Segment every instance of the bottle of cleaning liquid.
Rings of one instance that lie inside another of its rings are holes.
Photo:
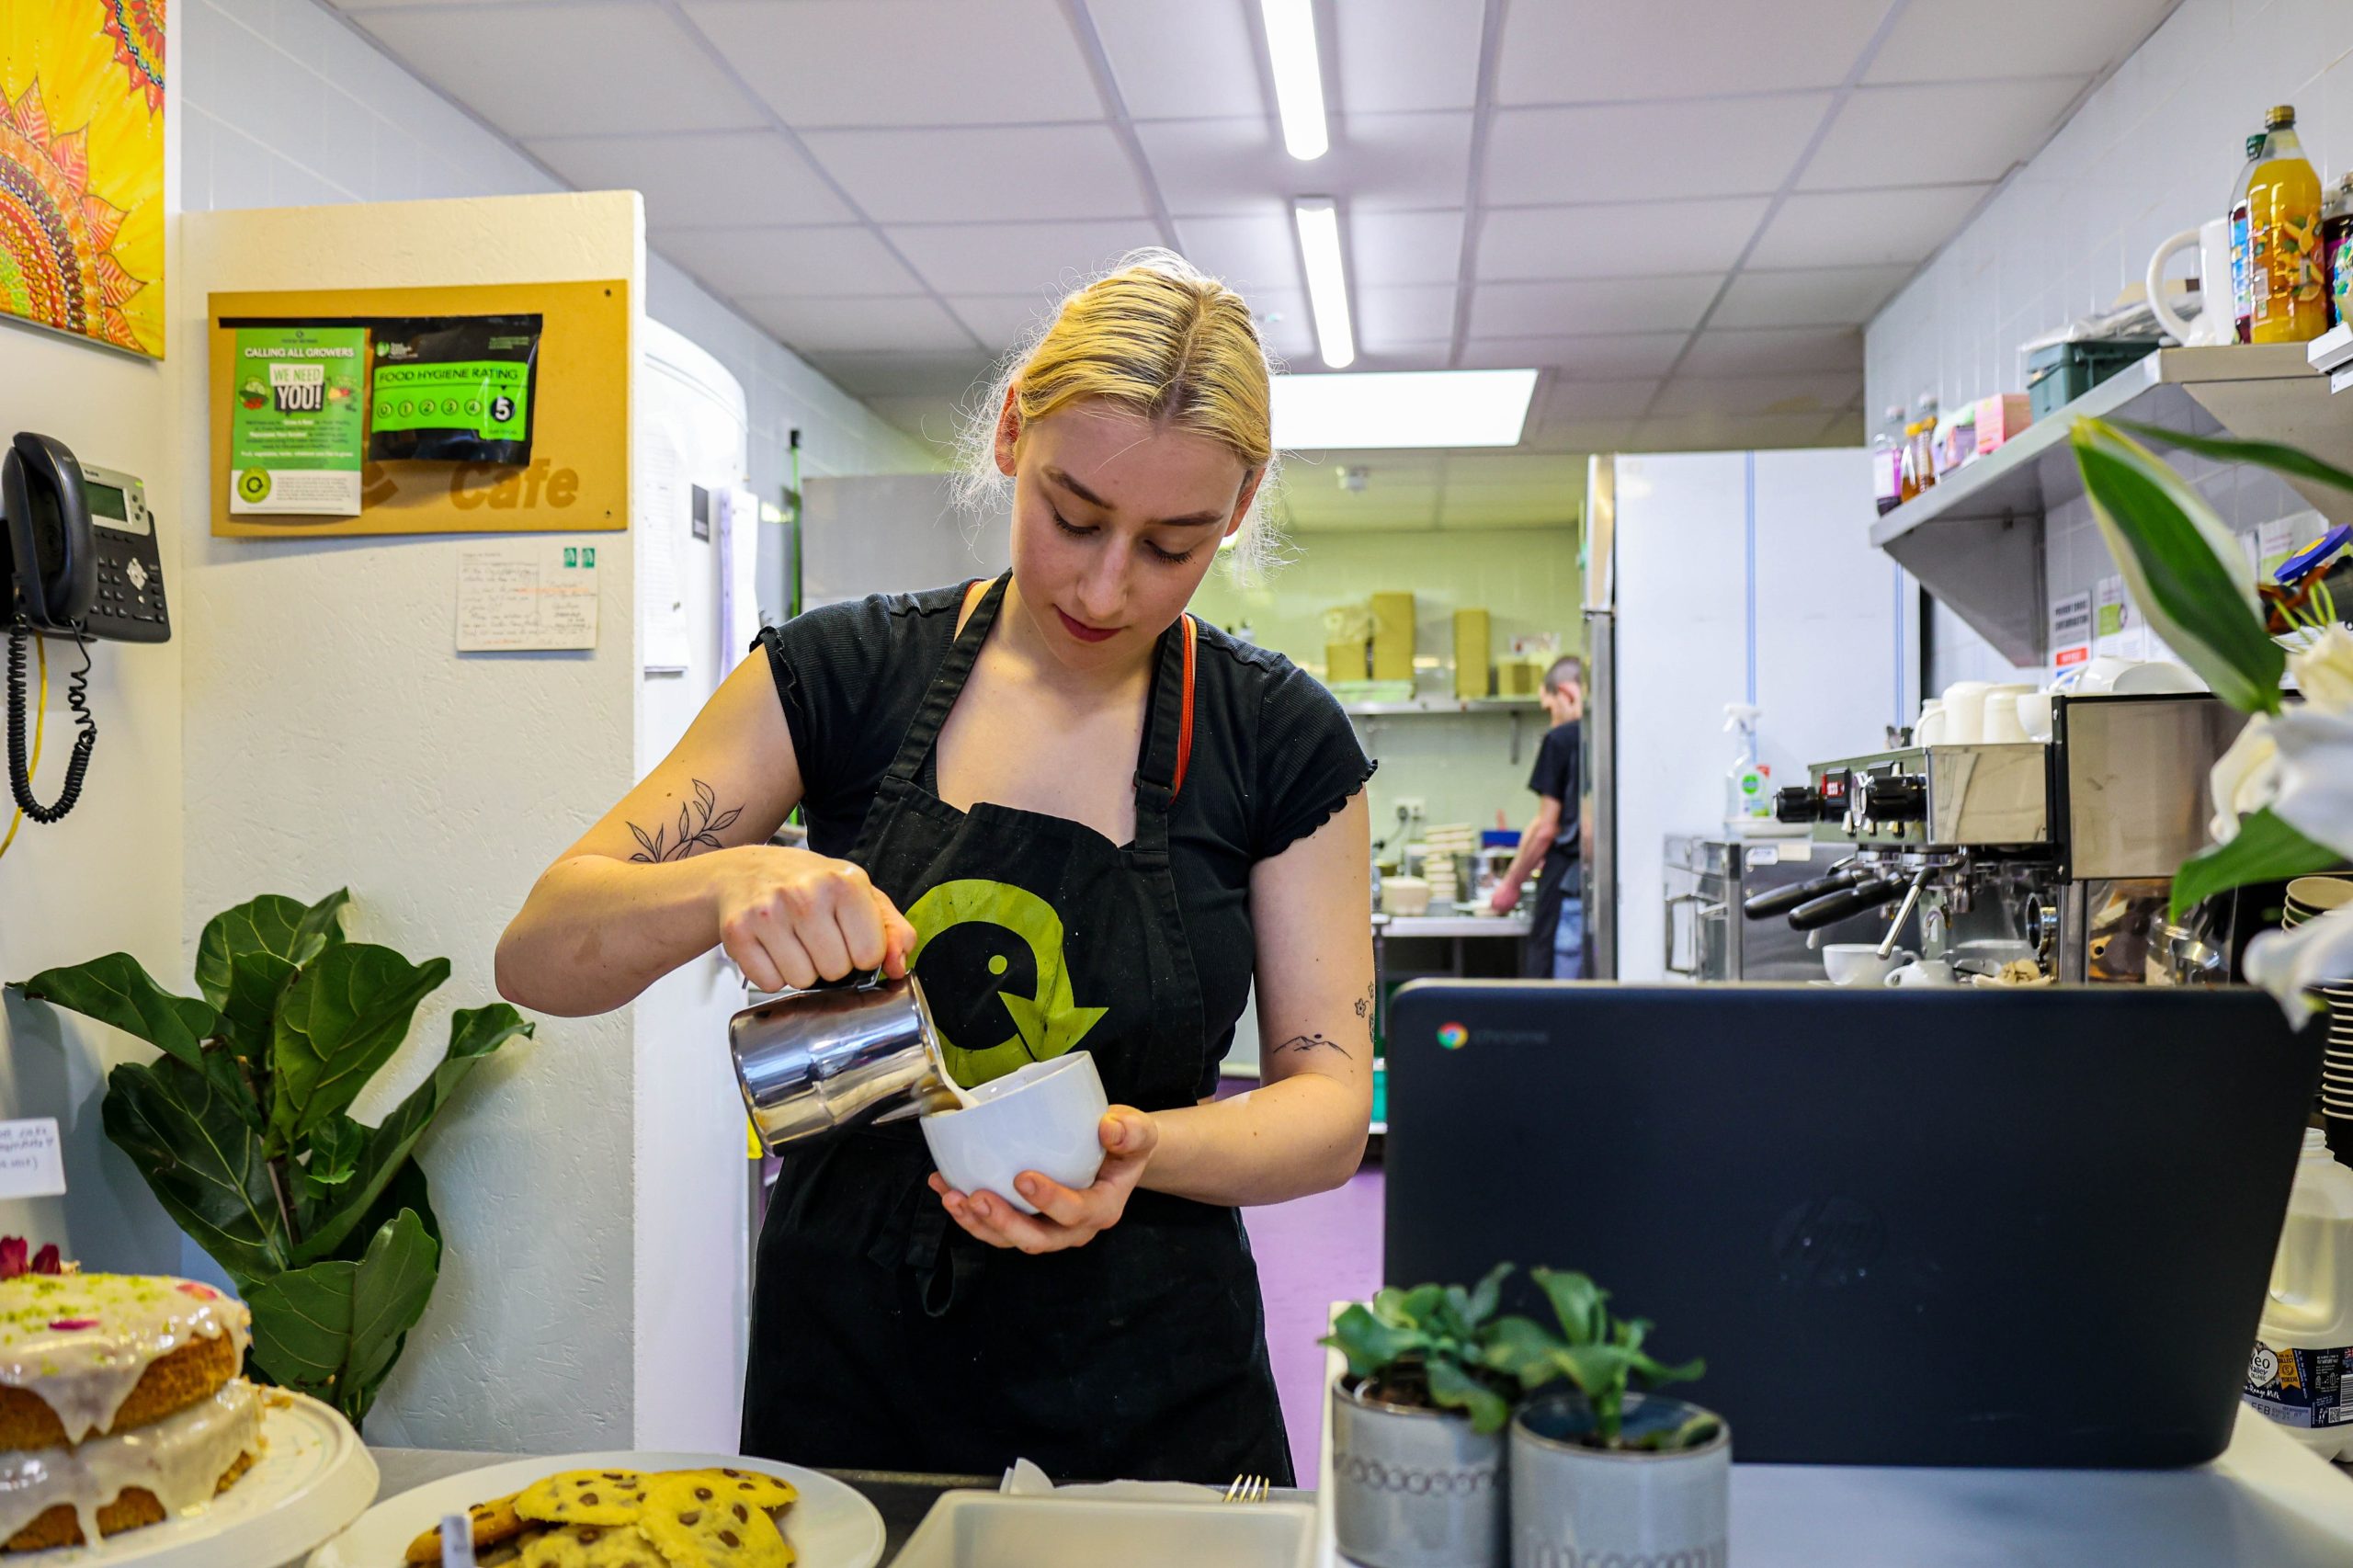
[[[2328,320],[2331,329],[2348,319],[2348,307],[2353,307],[2353,174],[2342,178],[2325,207],[2323,227],[2325,274],[2328,288]]]
[[[2330,1460],[2353,1457],[2353,1170],[2335,1161],[2323,1131],[2307,1129],[2245,1382],[2245,1399],[2302,1445]]]
[[[1771,819],[1773,808],[1767,773],[1756,759],[1756,728],[1760,710],[1753,705],[1726,704],[1725,732],[1738,734],[1736,756],[1726,776],[1725,823],[1736,832],[1745,823]]]
[[[2231,257],[2230,298],[2237,342],[2251,342],[2252,291],[2248,262],[2249,230],[2248,218],[2248,189],[2267,139],[2266,132],[2258,131],[2248,136],[2245,142],[2245,159],[2233,190],[2229,210]]]
[[[2327,330],[2321,227],[2323,192],[2319,178],[2304,154],[2295,131],[2294,108],[2283,105],[2272,108],[2267,119],[2268,140],[2249,185],[2249,268],[2252,297],[2251,342],[2259,343],[2306,342]]]
[[[1886,409],[1884,428],[1873,440],[1870,459],[1876,509],[1882,516],[1893,509],[1904,497],[1902,491],[1903,446],[1905,439],[1904,412],[1900,405]]]

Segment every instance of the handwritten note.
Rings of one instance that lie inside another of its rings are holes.
[[[66,1192],[58,1121],[53,1117],[0,1121],[0,1199],[60,1196]]]
[[[598,631],[597,544],[532,540],[462,546],[460,551],[457,597],[457,649],[460,653],[594,649]]]

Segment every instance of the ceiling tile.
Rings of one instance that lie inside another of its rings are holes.
[[[1463,216],[1459,210],[1422,212],[1351,211],[1347,219],[1354,281],[1367,287],[1456,281],[1460,274]]]
[[[1815,327],[1756,329],[1722,329],[1711,325],[1696,337],[1680,368],[1685,372],[1708,375],[1762,375],[1843,369],[1861,367],[1864,358],[1861,331],[1851,327]]]
[[[1537,452],[1586,454],[1633,449],[1631,441],[1638,423],[1631,420],[1615,421],[1578,421],[1536,426],[1523,435],[1523,449]]]
[[[957,401],[942,397],[915,395],[869,398],[862,400],[884,420],[903,431],[932,447],[944,460],[954,461],[954,449],[962,424],[962,414]]]
[[[1484,216],[1477,253],[1478,278],[1496,280],[1630,277],[1653,272],[1664,258],[1677,271],[1727,271],[1738,259],[1770,204],[1766,197],[1703,200],[1490,210]]]
[[[1323,14],[1333,17],[1333,36],[1327,48],[1328,74],[1337,77],[1339,107],[1348,113],[1471,108],[1475,101],[1483,0],[1347,0]]]
[[[1844,409],[1861,391],[1862,378],[1859,367],[1846,372],[1788,373],[1754,377],[1721,377],[1678,374],[1665,385],[1650,412],[1655,416],[1716,414],[1733,415],[1814,415],[1818,424],[1822,415]]]
[[[1313,361],[1316,348],[1309,302],[1302,288],[1257,287],[1244,291],[1267,353],[1280,359],[1302,366]]]
[[[1562,379],[1552,381],[1540,392],[1542,423],[1554,424],[1577,420],[1634,419],[1644,413],[1660,384],[1654,380],[1576,381]]]
[[[1444,369],[1449,368],[1450,341],[1442,339],[1394,342],[1377,349],[1359,344],[1357,358],[1349,368],[1352,371],[1366,372]]]
[[[1112,131],[1102,125],[817,131],[805,138],[811,152],[873,220],[881,223],[1140,217],[1148,210],[1132,165]]]
[[[1357,338],[1368,352],[1388,352],[1404,345],[1451,339],[1456,288],[1449,283],[1353,289]]]
[[[1665,104],[1501,109],[1492,119],[1483,195],[1489,204],[1615,201],[1769,193],[1781,187],[1832,101],[1829,94],[1807,93]]]
[[[1840,84],[1887,9],[1886,0],[1719,0],[1706,6],[1606,4],[1601,0],[1526,0],[1507,6],[1495,90],[1499,104],[1591,102],[1832,86]]]
[[[644,194],[649,227],[711,227],[789,223],[818,224],[850,221],[857,217],[782,137],[772,132],[710,132],[680,135],[583,137],[526,142],[527,149],[580,190],[638,189]]]
[[[1555,335],[1618,331],[1641,332],[1695,327],[1723,281],[1720,274],[1688,277],[1652,277],[1617,279],[1477,284],[1473,291],[1470,324],[1471,335],[1483,337]]]
[[[1711,326],[1743,327],[1860,325],[1911,275],[1912,267],[1901,266],[1783,272],[1745,272],[1735,277],[1710,322]]]
[[[1112,267],[1128,252],[1161,243],[1155,225],[1143,219],[1083,222],[896,225],[886,231],[891,240],[934,289],[973,294],[1061,294]]]
[[[1101,119],[1105,111],[1084,55],[1054,0],[994,0],[980,6],[962,0],[796,0],[787,7],[767,0],[687,0],[684,9],[775,112],[794,127],[969,125]]]
[[[652,230],[648,243],[722,295],[752,294],[885,295],[922,292],[922,284],[867,227],[849,225],[824,227],[670,228]]]
[[[790,347],[810,354],[892,351],[971,353],[975,347],[972,335],[936,301],[926,297],[769,297],[739,295],[735,302]]]
[[[1005,349],[1025,342],[1040,333],[1054,313],[1059,297],[1050,291],[1042,290],[1018,294],[950,297],[948,302],[958,317],[981,340],[994,349]]]
[[[1278,203],[1261,200],[1262,210],[1245,215],[1179,218],[1176,222],[1183,252],[1193,264],[1248,295],[1265,287],[1301,288],[1302,281],[1295,234],[1289,211]]]
[[[700,44],[654,5],[484,4],[468,6],[460,21],[446,9],[373,11],[358,17],[360,25],[414,73],[473,109],[498,129],[517,139],[557,134],[745,129],[767,125],[766,116],[705,53]],[[631,83],[630,91],[583,91],[583,84]]]
[[[1824,419],[1819,412],[1795,415],[1742,416],[1711,415],[1656,417],[1641,422],[1632,435],[1633,449],[1647,451],[1765,449],[1820,446]]]
[[[2061,74],[2092,75],[2131,52],[2177,5],[2180,0],[2101,0],[2101,4],[2052,5],[2047,0],[1973,0],[1965,27],[1933,7],[1912,7],[1897,21],[1863,78],[1871,83],[1956,80]]]
[[[2086,85],[2086,77],[1859,88],[1847,100],[1798,183],[1807,190],[1882,186],[1911,187],[1996,180],[2043,143]]]
[[[1087,0],[1086,6],[1129,113],[1133,119],[1265,116],[1268,111],[1256,64],[1260,53],[1251,0],[1190,0],[1179,6],[1164,0]]]
[[[991,372],[995,359],[981,354],[858,354],[828,353],[809,356],[813,367],[845,391],[862,399],[887,397],[961,399]]]
[[[1587,469],[1582,460],[1555,456],[1506,453],[1449,452],[1443,460],[1442,471],[1449,494],[1470,488],[1506,485],[1522,489],[1543,488],[1575,496],[1584,494]]]
[[[1657,377],[1665,373],[1691,335],[1685,331],[1658,331],[1623,334],[1472,338],[1465,344],[1461,366],[1471,369],[1559,368],[1569,377],[1583,379]]]
[[[1785,200],[1748,259],[1747,266],[1767,268],[1894,263],[1915,264],[1924,260],[1955,233],[1993,187],[1989,185],[1957,185],[1864,191],[1794,193]]]
[[[1263,209],[1268,196],[1334,195],[1358,210],[1460,207],[1467,187],[1471,116],[1467,113],[1391,115],[1353,113],[1334,118],[1332,148],[1323,158],[1303,165],[1284,153],[1277,129],[1265,118],[1173,121],[1141,125],[1136,129],[1169,210],[1179,216],[1247,214]]]

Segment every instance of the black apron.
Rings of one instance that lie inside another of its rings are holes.
[[[1581,896],[1580,861],[1574,856],[1563,854],[1557,847],[1548,853],[1541,864],[1532,900],[1530,929],[1524,939],[1521,975],[1523,979],[1549,980],[1554,978],[1557,933],[1563,900]]]
[[[743,1431],[745,1453],[816,1467],[990,1474],[1026,1456],[1058,1479],[1157,1478],[1222,1483],[1246,1471],[1290,1483],[1289,1448],[1268,1361],[1257,1278],[1238,1210],[1139,1189],[1120,1223],[1082,1247],[1038,1256],[988,1247],[955,1226],[926,1183],[933,1165],[914,1124],[843,1134],[787,1152],[758,1247]],[[1092,1052],[1111,1101],[1154,1112],[1196,1104],[1207,1040],[1201,992],[1181,921],[1168,850],[1167,819],[1190,740],[1189,639],[1182,623],[1163,636],[1136,782],[1134,842],[1123,848],[1077,822],[981,801],[961,812],[938,797],[934,745],[1004,600],[1005,578],[990,585],[954,642],[870,808],[851,858],[909,915],[920,937],[913,958],[959,1079],[970,1085],[1075,1048]]]

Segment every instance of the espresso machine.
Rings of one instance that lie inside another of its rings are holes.
[[[1813,840],[1847,851],[1824,877],[1747,901],[1749,919],[1785,918],[1795,930],[1813,932],[1875,908],[1887,915],[1881,951],[1902,945],[1957,969],[2016,983],[2218,983],[2229,979],[2228,910],[2203,911],[2180,926],[2166,916],[2174,870],[2208,843],[2211,769],[2243,728],[2245,718],[2207,694],[2054,698],[2052,741],[1901,747],[1809,765],[1809,782],[1779,790],[1775,812],[1782,822],[1809,824]]]

